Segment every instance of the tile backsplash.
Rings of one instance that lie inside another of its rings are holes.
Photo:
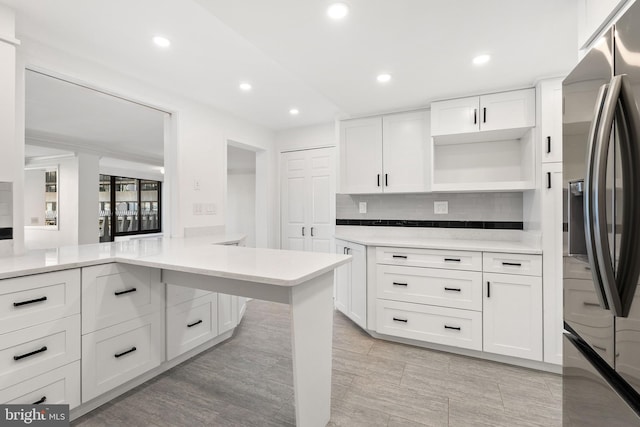
[[[424,220],[443,221],[523,221],[523,194],[516,192],[501,192],[499,193],[449,193],[427,194],[391,194],[357,195],[337,194],[336,199],[336,219]],[[448,201],[448,214],[434,214],[434,202]],[[359,202],[367,202],[367,213],[359,213]]]

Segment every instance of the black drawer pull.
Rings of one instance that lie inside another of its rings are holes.
[[[13,303],[14,307],[18,307],[22,306],[39,302],[42,302],[47,300],[47,297],[45,296],[43,297],[31,300],[26,301],[16,302]]]
[[[520,263],[503,262],[502,263],[503,266],[509,266],[520,267],[523,265]]]
[[[394,286],[402,286],[407,287],[408,285],[408,283],[392,282]]]
[[[392,257],[394,258],[407,259],[407,256],[405,255],[393,255]]]
[[[490,298],[491,294],[491,290],[490,281],[487,281],[487,298]]]
[[[36,405],[44,403],[46,400],[46,396],[44,396],[37,401],[32,403],[32,405]]]
[[[460,331],[461,329],[461,327],[457,327],[445,325],[444,326],[445,329],[456,330]]]
[[[409,321],[406,319],[404,319],[393,317],[393,321],[406,323]]]
[[[114,295],[118,296],[121,295],[137,291],[137,290],[135,287],[127,290],[116,292],[114,292]]]
[[[461,259],[459,258],[444,258],[444,261],[447,262],[461,262]]]
[[[450,291],[461,292],[461,288],[456,288],[444,287],[445,292],[446,291]]]
[[[586,306],[600,307],[600,304],[596,303],[588,302],[583,302],[583,305]]]
[[[121,353],[120,353],[113,355],[117,358],[121,357],[125,355],[136,351],[137,349],[136,347],[132,347],[132,348],[128,350]]]
[[[199,320],[195,322],[187,325],[188,328],[190,328],[202,323],[203,321],[201,320]]]
[[[547,154],[551,153],[551,136],[547,136],[547,151],[546,149]]]
[[[47,347],[45,346],[43,346],[43,347],[37,350],[24,354],[16,356],[13,356],[13,357],[15,361],[19,360],[47,351]]]
[[[594,344],[591,345],[596,349],[606,352],[607,352],[607,349],[604,347],[598,346]]]

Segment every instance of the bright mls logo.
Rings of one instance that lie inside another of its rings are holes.
[[[52,427],[69,427],[69,405],[0,405],[0,427],[27,426]]]

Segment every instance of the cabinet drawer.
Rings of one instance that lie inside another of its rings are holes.
[[[512,274],[538,276],[542,275],[542,255],[515,254],[493,253],[484,252],[483,257],[483,272]]]
[[[79,360],[62,367],[54,369],[38,376],[19,383],[4,389],[0,390],[0,403],[5,404],[19,404],[23,405],[39,403],[44,404],[69,404],[71,410],[80,405],[80,362]]]
[[[482,350],[482,313],[471,311],[384,300],[377,299],[377,332],[383,334],[476,350]]]
[[[386,265],[377,265],[377,298],[464,309],[480,311],[482,307],[482,273],[480,272],[398,266]]]
[[[577,324],[597,328],[605,328],[612,329],[614,320],[613,316],[610,311],[601,308],[599,302],[592,280],[574,279],[564,279],[564,316],[566,321],[570,322],[573,327]]]
[[[563,264],[563,274],[564,278],[579,279],[589,280],[593,280],[593,277],[590,265],[586,259],[582,260],[574,257],[569,256],[565,256]]]
[[[385,264],[452,269],[459,270],[482,271],[482,254],[479,252],[457,251],[453,251],[422,249],[400,248],[378,247],[376,250],[376,262],[379,264]]]
[[[164,292],[163,285],[160,281],[160,270],[151,268],[112,263],[84,268],[82,270],[82,333],[85,334],[160,310],[162,306]]]
[[[82,403],[86,402],[134,378],[155,367],[159,366],[163,359],[162,320],[160,311],[152,314],[138,318],[82,336]]]
[[[80,312],[80,269],[63,271],[2,280],[0,280],[0,334],[73,315]]]
[[[75,315],[66,318],[0,335],[0,385],[9,386],[80,359],[80,315]]]
[[[200,289],[186,287],[170,284],[166,284],[166,292],[167,298],[166,302],[167,306],[172,306],[186,302],[198,298],[209,295],[213,292]]]
[[[217,316],[217,294],[211,292],[210,294],[172,307],[167,307],[167,360],[170,360],[179,355],[207,341],[216,337],[218,333]]]

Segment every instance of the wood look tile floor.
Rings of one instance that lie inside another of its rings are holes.
[[[386,426],[390,427],[441,426],[544,427],[561,426],[561,376],[374,339],[337,311],[334,318],[332,397],[332,416],[329,426]],[[176,367],[73,422],[75,427],[220,426],[291,426],[295,424],[293,396],[290,327],[288,306],[253,300],[248,305],[245,317],[232,338]]]

